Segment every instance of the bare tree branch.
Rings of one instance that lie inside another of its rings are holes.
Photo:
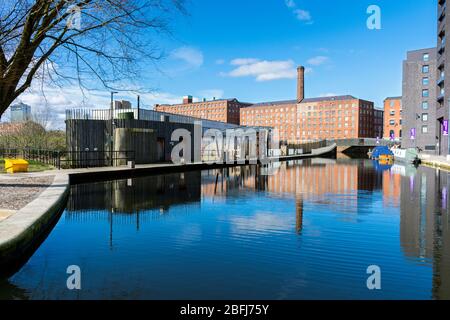
[[[10,104],[28,89],[34,81],[76,81],[83,89],[94,88],[99,83],[105,88],[120,90],[116,85],[121,81],[128,79],[138,79],[141,72],[140,68],[144,63],[161,59],[160,49],[155,45],[157,37],[164,31],[168,31],[168,21],[175,12],[184,13],[184,0],[3,0],[0,4],[0,118]],[[77,26],[73,25],[74,20],[81,23]]]

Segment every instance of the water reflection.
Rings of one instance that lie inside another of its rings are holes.
[[[445,172],[397,165],[385,167],[371,161],[346,159],[314,159],[281,164],[274,175],[266,176],[260,167],[254,166],[159,176],[73,186],[66,211],[53,232],[22,270],[8,280],[8,286],[0,286],[0,292],[29,292],[29,298],[55,297],[80,298],[54,286],[65,275],[51,276],[64,264],[80,260],[83,266],[100,279],[92,279],[91,289],[81,292],[82,298],[245,298],[249,299],[306,298],[353,298],[364,299],[416,298],[450,299],[450,289],[449,174]],[[386,289],[378,293],[369,292],[365,286],[365,267],[374,263],[381,265]],[[119,276],[125,269],[129,273],[126,283]],[[41,271],[42,260],[49,270]],[[102,279],[100,270],[106,274]]]

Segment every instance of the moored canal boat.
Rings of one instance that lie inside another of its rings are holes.
[[[409,164],[416,164],[416,165],[420,164],[419,152],[416,149],[412,148],[406,149],[396,148],[392,148],[391,151],[393,152],[395,161],[401,162]]]
[[[393,153],[388,147],[384,146],[380,146],[375,148],[370,152],[368,154],[370,159],[374,160],[379,161],[384,164],[388,164],[392,163],[394,159],[394,155]]]

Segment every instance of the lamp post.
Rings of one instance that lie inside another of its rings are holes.
[[[111,166],[113,166],[114,165],[113,160],[113,154],[114,144],[113,139],[114,129],[113,131],[114,125],[114,94],[118,94],[118,92],[112,91],[111,94],[111,102],[110,111],[111,115],[110,120],[110,154]]]
[[[137,95],[137,120],[140,120],[140,95]]]

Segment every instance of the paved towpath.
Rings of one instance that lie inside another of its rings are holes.
[[[36,173],[32,174],[18,174],[14,175],[4,174],[0,174],[0,221],[4,220],[16,212],[16,211],[21,209],[38,197],[43,191],[51,185],[54,179],[54,174],[45,173],[43,174]]]
[[[450,170],[450,157],[439,156],[427,155],[420,155],[420,159],[421,159],[423,165],[429,166],[446,170]]]

